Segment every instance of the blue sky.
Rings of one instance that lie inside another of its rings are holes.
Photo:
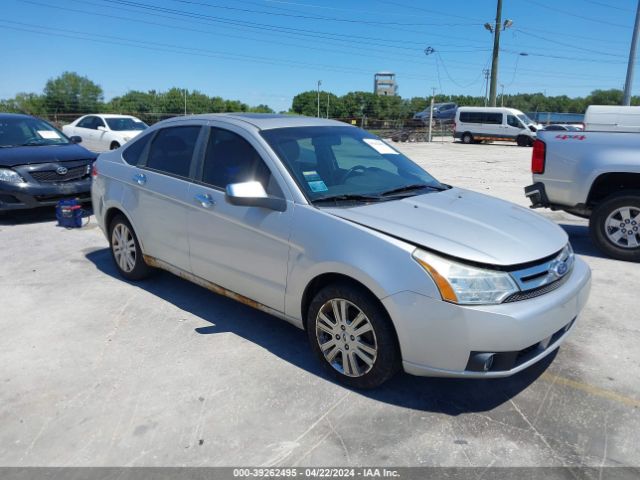
[[[489,65],[493,37],[482,25],[495,17],[496,0],[350,0],[3,0],[0,28],[3,67],[0,71],[0,98],[10,97],[19,92],[41,92],[46,80],[68,70],[85,75],[101,85],[107,99],[132,89],[165,90],[173,86],[244,101],[252,105],[265,103],[277,110],[288,110],[294,94],[315,88],[319,79],[323,88],[339,95],[356,90],[371,90],[375,71],[395,71],[402,97],[425,96],[433,88],[445,94],[484,94],[483,68]],[[499,82],[506,93],[537,92],[582,96],[597,88],[623,88],[636,4],[634,0],[504,0],[503,19],[511,19],[514,26],[503,32]],[[634,94],[640,94],[640,70],[634,82]],[[436,52],[428,56],[423,51],[431,46]]]

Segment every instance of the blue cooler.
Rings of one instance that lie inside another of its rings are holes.
[[[79,200],[75,199],[60,200],[56,206],[56,217],[58,221],[58,225],[67,228],[78,228],[82,227],[82,219],[85,213]]]

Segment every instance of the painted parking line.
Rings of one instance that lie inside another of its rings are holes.
[[[545,372],[539,377],[544,380],[556,384],[564,385],[571,388],[582,391],[589,394],[614,401],[635,408],[640,408],[640,400],[625,396],[616,392],[598,387],[578,381],[555,375],[548,372]]]

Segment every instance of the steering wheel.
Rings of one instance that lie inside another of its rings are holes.
[[[351,176],[356,173],[364,173],[368,168],[362,165],[356,165],[348,170],[343,176],[342,178],[342,182],[344,182]]]

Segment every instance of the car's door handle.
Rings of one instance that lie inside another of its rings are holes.
[[[194,200],[198,203],[204,208],[210,208],[210,207],[215,205],[215,202],[211,196],[212,195],[206,194],[199,194],[195,195]]]
[[[145,175],[140,173],[133,176],[132,180],[139,185],[143,185],[146,183],[147,179]]]

